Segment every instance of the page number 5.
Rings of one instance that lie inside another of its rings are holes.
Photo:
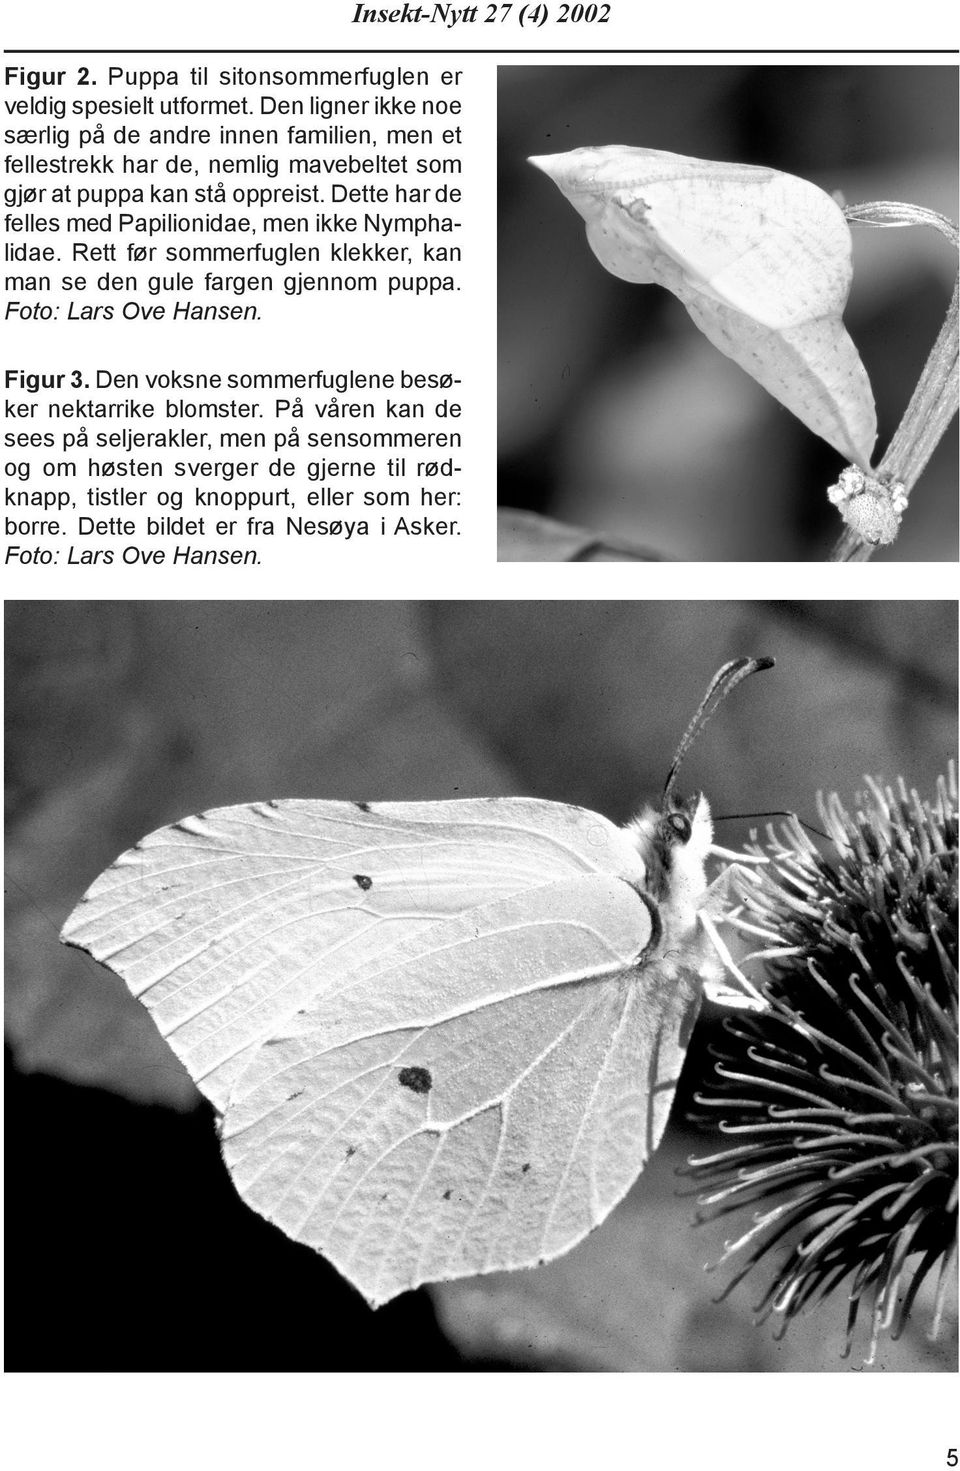
[[[955,1448],[950,1448],[947,1450],[946,1461],[946,1465],[949,1467],[958,1467],[958,1450]]]

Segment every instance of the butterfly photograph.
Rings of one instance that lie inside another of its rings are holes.
[[[956,73],[953,65],[521,65],[498,69],[498,440],[499,558],[506,561],[955,561],[958,553],[956,435],[945,432],[956,409],[956,323],[949,304],[956,279],[957,177]]]
[[[938,963],[929,1016],[911,1014],[910,1039],[933,1091],[949,1002],[939,957],[956,958],[955,605],[943,603],[35,603],[7,604],[8,880],[8,1083],[24,1127],[15,1167],[51,1157],[9,1228],[18,1252],[51,1281],[64,1308],[62,1332],[19,1314],[13,1352],[25,1368],[118,1368],[132,1352],[142,1368],[747,1371],[947,1370],[955,1358],[955,1307],[933,1270],[949,1144],[890,1065],[885,1086],[921,1132],[885,1151],[853,1116],[849,1016],[857,1013],[865,1080],[892,1022],[873,1019],[883,1003],[907,1026],[873,951],[862,962],[878,990],[836,1006],[836,979],[871,934],[850,892],[858,885],[909,917],[918,964]],[[870,1201],[879,1180],[893,1225],[878,1256]],[[870,1178],[871,1191],[836,1195],[836,1170]],[[806,1101],[780,1139],[783,1088]],[[754,1251],[764,1205],[786,1214]],[[924,852],[922,916],[914,902],[916,851]],[[831,1093],[834,1060],[843,1056],[845,1095]],[[202,1323],[177,1304],[203,1300]],[[843,1275],[840,1307],[824,1285]]]

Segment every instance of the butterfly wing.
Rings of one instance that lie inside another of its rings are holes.
[[[124,854],[98,878],[64,926],[62,938],[113,968],[145,1006],[202,1091],[223,1111],[232,1085],[264,1042],[292,1015],[352,972],[362,973],[397,942],[411,946],[440,921],[482,904],[574,874],[614,872],[643,881],[643,865],[630,841],[606,819],[584,809],[524,798],[447,803],[383,804],[283,801],[217,809],[154,832]]]
[[[486,903],[436,925],[340,978],[258,1052],[234,1087],[222,1129],[223,1153],[243,1199],[290,1235],[323,1252],[376,1306],[418,1283],[535,1264],[563,1253],[599,1224],[632,1183],[663,1131],[698,1002],[696,978],[685,974],[664,984],[657,910],[638,886],[608,873],[563,880]]]

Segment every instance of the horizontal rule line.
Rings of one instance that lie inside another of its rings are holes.
[[[4,54],[57,55],[356,55],[378,54],[423,55],[518,55],[529,56],[552,55],[689,55],[693,56],[736,55],[960,55],[960,48],[846,48],[791,48],[784,50],[765,48],[688,49],[664,48],[655,49],[643,48],[539,48],[535,50],[500,48],[482,48],[459,50],[444,48],[370,48],[357,46],[348,48],[150,48],[4,48]]]

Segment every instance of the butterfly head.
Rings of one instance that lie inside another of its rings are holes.
[[[693,839],[695,826],[702,827],[704,810],[708,811],[702,793],[697,793],[686,801],[673,794],[658,814],[654,831],[656,843],[667,850],[688,845]]]
[[[676,792],[676,781],[682,761],[692,743],[723,698],[748,675],[772,667],[774,660],[767,658],[753,659],[741,658],[724,665],[714,677],[680,742],[669,771],[660,808],[647,807],[628,827],[646,868],[648,889],[653,897],[695,907],[706,888],[705,863],[713,840],[713,829],[708,802],[701,792],[684,801]]]
[[[628,826],[645,865],[647,887],[652,896],[662,901],[669,896],[680,896],[694,905],[706,886],[705,864],[713,835],[709,804],[701,792],[684,801],[671,793],[660,808],[648,806]]]

